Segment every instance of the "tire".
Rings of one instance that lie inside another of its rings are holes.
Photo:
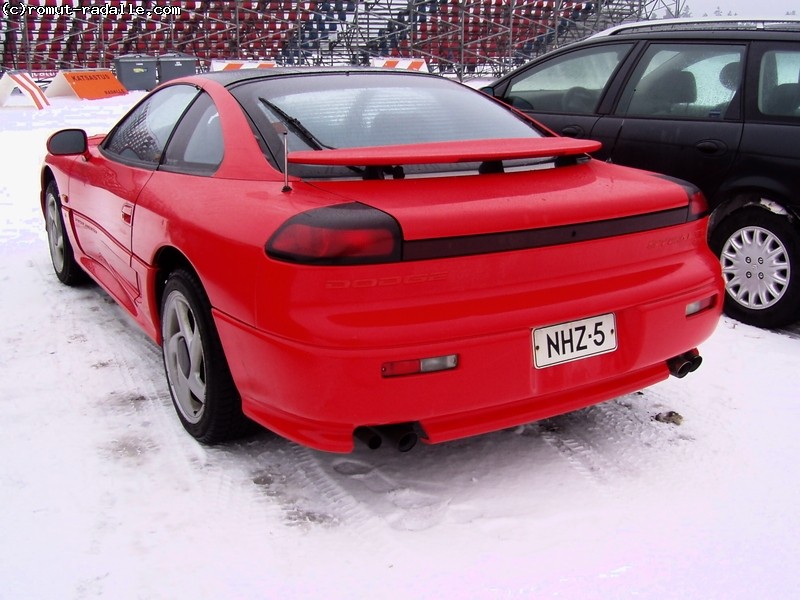
[[[211,315],[210,304],[198,279],[193,273],[180,269],[170,273],[165,286],[161,308],[162,351],[167,380],[175,409],[185,430],[201,443],[214,444],[237,438],[249,432],[253,424],[242,414],[240,397],[234,383]]]
[[[712,249],[720,259],[726,290],[724,307],[726,314],[746,324],[766,328],[781,327],[796,321],[800,313],[800,242],[797,231],[788,218],[756,206],[750,206],[736,211],[722,221],[711,234],[710,243]]]
[[[50,181],[45,190],[45,219],[48,242],[51,259],[55,273],[60,281],[66,285],[72,286],[85,282],[87,278],[86,274],[75,260],[72,246],[66,231],[58,188],[55,181]]]

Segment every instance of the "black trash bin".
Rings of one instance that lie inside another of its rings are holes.
[[[197,65],[198,59],[191,55],[174,52],[165,54],[158,57],[158,75],[159,83],[186,76],[195,75],[197,70]]]
[[[115,58],[114,63],[117,79],[129,90],[144,90],[148,91],[154,88],[157,83],[157,58],[145,55],[136,54],[134,55],[126,55]]]

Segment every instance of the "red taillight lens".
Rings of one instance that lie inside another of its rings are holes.
[[[389,215],[377,209],[358,203],[351,203],[315,209],[294,216],[281,226],[266,244],[267,256],[280,260],[305,264],[324,264],[328,265],[361,264],[401,261],[402,234],[398,223]]]
[[[709,207],[706,199],[703,193],[694,185],[684,180],[665,175],[658,175],[659,178],[678,184],[686,191],[688,198],[687,222],[696,221],[708,215],[709,211]]]
[[[709,212],[709,207],[706,199],[703,193],[699,190],[695,190],[694,194],[690,194],[688,211],[687,216],[687,222],[698,220],[706,216]]]
[[[390,231],[375,229],[332,229],[299,223],[294,223],[287,226],[273,241],[269,250],[273,253],[311,258],[381,256],[390,255],[394,248],[394,239]]]

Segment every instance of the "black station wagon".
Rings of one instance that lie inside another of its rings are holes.
[[[762,327],[776,327],[800,320],[800,20],[764,21],[728,20],[676,20],[643,22],[616,27],[533,60],[483,90],[526,113],[562,135],[601,141],[604,147],[594,156],[617,163],[655,171],[693,182],[702,189],[714,210],[709,233],[710,245],[720,258],[727,290],[725,312],[743,322]]]

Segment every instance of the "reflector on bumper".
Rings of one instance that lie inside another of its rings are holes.
[[[381,372],[383,377],[392,377],[415,374],[428,373],[454,369],[458,366],[458,354],[427,358],[387,362],[382,365]]]
[[[715,305],[715,300],[716,296],[711,296],[704,299],[687,304],[685,311],[686,316],[688,317],[696,314],[712,307]]]

